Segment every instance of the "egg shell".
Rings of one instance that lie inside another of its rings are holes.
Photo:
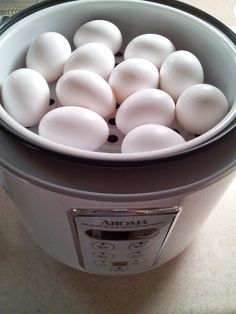
[[[149,61],[144,59],[138,58],[130,59],[124,61],[117,65],[111,73],[109,80],[109,83],[114,93],[117,102],[120,104],[128,97],[132,94],[140,90],[150,88],[157,88],[159,81],[159,72],[157,68]]]
[[[109,76],[115,65],[115,58],[111,50],[106,45],[99,43],[89,43],[81,46],[74,51],[73,52],[65,64],[64,69],[64,73],[73,70],[78,69],[82,69],[91,71],[101,76],[106,80]]]
[[[62,75],[64,66],[65,63],[71,54],[71,48],[69,43],[67,39],[62,35],[58,33],[54,32],[46,32],[37,37],[30,47],[27,53],[26,59],[26,63],[27,67],[35,70],[39,72],[49,83],[54,81],[58,79]]]
[[[137,58],[143,58],[148,60],[153,63],[156,67],[160,68],[162,64],[169,54],[175,51],[175,47],[171,41],[167,38],[161,35],[157,34],[143,34],[136,37],[132,40],[130,42],[127,46],[124,53],[124,59]]]
[[[50,91],[47,83],[45,79],[37,72],[31,69],[23,68],[15,71],[11,73],[3,84],[2,89],[2,99],[4,107],[11,117],[13,118],[23,126],[26,127],[30,127],[36,125],[40,120],[43,115],[48,111],[49,107],[50,95]]]
[[[161,90],[157,89],[145,89],[135,93],[130,96],[122,103],[117,112],[116,117],[116,125],[122,133],[126,134],[136,127],[140,125],[147,124],[159,124],[167,126],[170,126],[173,121],[175,117],[175,104],[172,98],[165,92]]]
[[[39,135],[52,141],[60,144],[80,149],[86,150],[93,151],[97,149],[104,144],[107,139],[109,133],[109,129],[104,119],[96,113],[88,109],[79,107],[67,106],[69,107],[63,107],[57,108],[49,112],[44,116],[40,122],[39,127]]]
[[[176,51],[169,55],[163,63],[160,70],[160,88],[165,91],[176,101],[182,92],[187,88],[195,84],[203,83],[204,78],[204,74],[202,66],[200,62],[195,55],[188,51],[182,50],[178,50],[180,51]]]
[[[107,117],[114,112],[116,105],[115,99],[111,88],[107,82],[103,78],[96,74],[90,71],[84,70],[74,70],[65,73],[58,81],[56,87],[56,93],[58,98],[60,102],[63,106],[78,106],[82,107],[87,108],[96,112],[103,117]]]
[[[77,48],[82,45],[91,42],[98,42],[104,44],[109,47],[114,54],[116,54],[119,50],[122,44],[123,38],[122,40],[122,35],[118,27],[114,24],[108,21],[104,20],[93,20],[86,23],[79,27],[75,34],[73,39],[75,47],[77,47]]]
[[[224,94],[216,87],[209,84],[197,84],[187,89],[182,93],[177,102],[176,107],[176,115],[179,123],[189,132],[195,134],[202,134],[206,132],[216,125],[227,113],[229,109],[228,103],[226,98]]]
[[[147,125],[142,125],[135,128],[130,131],[125,137],[122,143],[121,148],[121,153],[137,153],[150,151],[159,150],[174,146],[181,144],[185,142],[184,138],[179,134],[173,130],[165,126],[154,124],[145,124]]]

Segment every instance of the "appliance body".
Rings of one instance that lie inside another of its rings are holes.
[[[49,254],[65,264],[83,271],[104,275],[125,275],[139,273],[161,265],[173,258],[187,247],[235,176],[236,162],[235,142],[236,138],[235,121],[231,121],[227,126],[212,138],[188,150],[158,159],[152,153],[148,158],[118,157],[114,154],[95,153],[85,158],[86,152],[80,156],[74,156],[41,146],[13,128],[1,116],[0,145],[0,161],[4,185],[6,190],[15,203],[25,225],[35,242]],[[60,32],[72,41],[73,34],[78,27],[89,20],[98,18],[112,21],[119,27],[124,35],[124,48],[131,38],[141,33],[157,32],[172,39],[176,44],[176,48],[190,50],[198,56],[205,69],[206,81],[216,85],[225,93],[232,109],[236,102],[235,82],[236,78],[236,59],[235,36],[227,27],[203,12],[176,1],[80,1],[45,1],[11,18],[0,27],[0,60],[5,60],[0,75],[0,85],[13,70],[24,66],[25,53],[33,39],[43,32],[50,30]]]
[[[188,246],[235,176],[234,172],[203,189],[186,195],[180,195],[167,199],[143,201],[113,201],[83,199],[52,191],[35,185],[5,170],[3,172],[5,185],[8,193],[19,209],[20,214],[26,228],[31,236],[38,245],[50,255],[62,262],[74,268],[102,275],[125,275],[138,273],[149,270],[161,265],[178,255]],[[92,237],[87,231],[98,231]],[[140,210],[140,216],[137,216],[136,210]],[[79,212],[84,214],[80,220]],[[88,211],[96,214],[90,216]],[[117,234],[113,237],[112,232]],[[97,233],[102,231],[102,235]],[[73,226],[74,222],[77,226]],[[85,259],[87,263],[83,263]]]

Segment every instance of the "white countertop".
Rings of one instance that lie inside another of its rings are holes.
[[[14,206],[4,191],[0,188],[0,206],[1,210],[0,227],[0,314],[32,314],[36,313],[51,314],[158,314],[236,314],[236,199],[235,195],[236,183],[236,178],[190,246],[179,256],[170,262],[155,270],[139,275],[117,278],[103,277],[87,274],[70,268],[53,259],[41,250],[29,237]],[[185,1],[209,12],[229,25],[236,25],[236,19],[233,15],[233,1],[217,0],[202,1],[198,0]]]

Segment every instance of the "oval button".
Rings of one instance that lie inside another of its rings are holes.
[[[132,259],[135,258],[139,258],[144,256],[144,254],[141,254],[144,252],[140,251],[135,251],[137,252],[132,252],[127,255],[127,257]]]
[[[114,258],[114,255],[110,253],[106,252],[97,252],[93,253],[93,255],[94,257],[106,260],[109,260]]]
[[[131,260],[128,262],[128,265],[136,265],[144,263],[145,260],[142,258],[139,258]]]
[[[130,245],[129,248],[129,249],[133,250],[145,248],[150,246],[152,244],[148,241],[144,241],[146,240],[142,241],[136,242]]]
[[[96,260],[93,262],[97,265],[102,266],[111,266],[112,264],[112,262],[111,261],[103,260]]]
[[[96,242],[92,244],[92,246],[94,249],[109,251],[114,249],[115,247],[115,246],[109,243],[105,242]]]

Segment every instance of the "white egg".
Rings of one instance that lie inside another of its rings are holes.
[[[39,127],[39,135],[54,142],[64,145],[80,149],[86,150],[93,151],[97,149],[103,145],[107,139],[109,133],[109,129],[104,119],[96,113],[88,109],[79,107],[70,106],[64,107],[57,108],[49,112],[44,116],[40,122]]]
[[[89,43],[81,46],[74,51],[69,58],[65,64],[64,69],[64,73],[73,70],[77,69],[81,69],[88,70],[94,72],[99,75],[105,79],[109,79],[108,78],[115,65],[115,58],[111,50],[106,45],[99,43]]]
[[[169,128],[165,126],[154,124],[145,124],[147,125],[142,125],[135,128],[128,133],[125,137],[122,143],[121,150],[122,153],[137,153],[150,151],[159,150],[167,148],[181,144],[185,142],[184,138],[176,132]]]
[[[159,124],[163,125],[168,126],[173,122],[175,115],[175,104],[172,98],[165,92],[161,90],[157,89],[145,89],[135,93],[130,96],[122,103],[117,112],[116,117],[116,125],[122,133],[126,134],[137,126],[145,124]]]
[[[159,72],[157,68],[149,61],[144,59],[138,58],[129,59],[122,62],[117,66],[114,69],[111,73],[109,80],[109,83],[114,93],[117,102],[120,104],[128,97],[132,94],[140,90],[150,88],[157,88],[159,81]]]
[[[190,52],[184,50],[176,51],[169,55],[163,63],[160,70],[160,88],[165,91],[176,101],[182,92],[187,88],[195,84],[203,83],[204,78],[204,74],[202,66],[200,62],[195,55]]]
[[[58,81],[56,87],[56,93],[58,98],[60,102],[63,106],[77,106],[87,108],[96,112],[103,117],[107,117],[114,112],[116,105],[115,99],[111,88],[107,82],[103,78],[96,74],[90,71],[84,70],[74,70],[65,73]]]
[[[39,72],[48,82],[52,82],[58,79],[61,74],[62,76],[64,65],[71,54],[71,48],[69,43],[67,39],[62,35],[58,33],[54,32],[46,32],[37,37],[30,47],[27,54],[26,59],[26,63],[27,67],[35,70]]]
[[[13,118],[22,125],[26,127],[30,127],[37,124],[45,113],[48,111],[50,98],[50,91],[47,83],[45,79],[37,72],[31,69],[22,68],[12,72],[3,84],[2,89],[2,98],[3,104],[6,110],[11,116]]]
[[[217,124],[227,113],[229,108],[227,100],[225,96],[219,89],[214,86],[207,84],[197,84],[187,89],[182,93],[177,102],[176,107],[176,115],[179,122],[188,132],[195,134],[202,134],[209,130]]]
[[[114,54],[116,54],[119,50],[122,44],[122,35],[118,27],[114,24],[108,21],[104,20],[92,20],[82,25],[76,32],[74,36],[74,43],[77,48],[82,45],[91,42],[97,42],[102,43],[109,47]]]
[[[134,38],[127,46],[124,53],[124,59],[137,58],[143,58],[148,60],[153,63],[156,67],[160,68],[160,67],[169,54],[170,54],[176,50],[172,42],[167,38],[161,35],[155,34],[144,34]]]

